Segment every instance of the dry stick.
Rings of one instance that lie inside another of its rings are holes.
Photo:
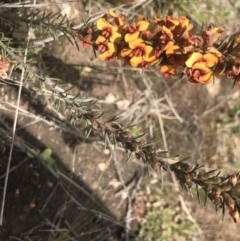
[[[235,91],[229,95],[227,96],[218,103],[212,107],[208,109],[202,113],[201,117],[204,117],[210,113],[218,108],[223,104],[229,100],[231,99],[234,94],[235,93],[240,91],[238,90]]]
[[[16,8],[39,8],[48,6],[49,7],[51,5],[57,5],[57,3],[52,4],[46,3],[48,4],[31,4],[31,1],[24,1],[22,2],[15,3],[5,4],[0,4],[1,9],[2,8],[1,10],[5,8],[7,9],[11,8],[9,9]]]
[[[37,229],[46,225],[46,223],[42,223],[40,224],[39,224],[35,226],[29,230],[21,234],[21,236],[26,237],[30,235]]]
[[[25,73],[25,68],[23,68],[21,73],[19,89],[18,93],[17,104],[14,121],[12,135],[12,141],[11,143],[9,155],[8,162],[7,166],[5,179],[3,193],[1,209],[0,218],[0,225],[2,225],[3,221],[4,210],[6,194],[8,181],[9,174],[11,161],[13,150],[15,135],[18,117],[18,114],[21,96],[23,81],[23,80]],[[25,50],[24,55],[23,62],[26,63],[28,50],[29,43],[33,16],[33,14],[30,22],[30,26],[28,32],[28,36]],[[36,4],[36,0],[34,0],[34,5]]]
[[[48,204],[48,203],[53,196],[57,189],[59,185],[59,182],[57,182],[57,183],[49,195],[47,199],[44,203],[42,207],[41,212],[43,212],[46,207]]]
[[[48,218],[44,216],[41,210],[38,210],[41,216],[45,219],[45,223],[42,224],[52,227],[51,228],[53,229],[49,229],[50,234],[54,231],[52,230],[56,230],[58,227],[54,224],[51,222],[50,222]],[[36,228],[37,227],[33,227],[32,229],[24,233],[25,235],[26,236],[31,234],[33,230],[34,231]],[[68,236],[69,240],[71,240],[71,238],[72,237]],[[48,230],[44,229],[44,230],[45,231],[49,231]],[[38,231],[44,231],[40,230]]]
[[[127,81],[122,68],[118,68],[117,70],[119,74],[123,81],[124,90],[125,94],[125,97],[127,97],[128,91],[127,93],[128,88]],[[117,61],[117,62],[121,67],[120,61]]]
[[[56,128],[61,128],[52,121],[49,121],[41,117],[27,111],[21,108],[19,108],[20,113],[19,114],[19,115],[24,116],[29,118],[34,119],[33,121],[23,126],[18,128],[17,130],[23,129],[24,128],[37,122],[41,122],[40,121],[48,125],[49,126],[54,126]],[[1,101],[0,104],[4,104],[5,105],[11,107],[15,109],[15,111],[10,109],[10,108],[3,107],[0,105],[0,109],[3,110],[5,110],[9,112],[14,112],[16,111],[16,107],[15,105],[10,103],[6,101]]]
[[[140,188],[141,183],[143,179],[143,176],[140,176],[138,179],[134,189],[133,190],[131,195],[131,199],[132,201],[135,197],[139,188]]]
[[[176,117],[181,124],[182,122],[183,124],[184,120],[178,113],[174,107],[173,104],[166,93],[165,92],[164,96],[169,106]]]
[[[126,233],[125,241],[129,241],[129,237],[130,223],[130,219],[132,211],[132,201],[127,188],[121,174],[119,170],[118,161],[116,154],[108,137],[108,135],[105,136],[107,145],[110,151],[115,168],[117,175],[118,179],[121,183],[125,191],[128,195],[127,196],[128,202],[127,213],[125,223],[125,235]]]
[[[28,126],[41,121],[42,122],[46,124],[55,128],[55,129],[59,129],[72,134],[77,135],[81,137],[85,137],[81,131],[77,128],[73,127],[71,128],[65,124],[57,120],[53,117],[50,116],[49,119],[51,119],[51,121],[49,121],[41,117],[27,111],[21,108],[19,108],[19,115],[34,119],[34,120],[27,124],[23,126],[16,129],[16,131],[17,131]],[[10,110],[9,108],[3,107],[1,105],[2,104],[9,106],[15,109],[16,109],[16,106],[5,101],[0,101],[0,106],[0,110],[5,110],[9,112],[14,112],[14,110]],[[65,120],[65,117],[64,119],[61,120]]]

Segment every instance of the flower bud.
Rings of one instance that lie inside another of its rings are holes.
[[[221,189],[218,187],[214,186],[212,189],[212,191],[215,197],[219,197],[221,193]]]
[[[224,201],[228,209],[229,213],[231,213],[235,211],[235,202],[229,194],[225,193],[223,193],[223,195]]]
[[[204,190],[205,188],[206,193],[212,193],[213,186],[210,184],[205,183],[204,186]]]
[[[216,177],[211,178],[207,180],[209,182],[207,183],[216,184],[220,184],[222,181],[220,177],[216,176]]]
[[[194,168],[194,166],[187,163],[180,162],[179,165],[181,170],[187,173],[191,172]]]
[[[235,173],[234,173],[230,176],[229,180],[229,184],[230,182],[233,186],[234,187],[236,185],[237,181],[237,177]]]
[[[235,224],[236,223],[237,223],[239,218],[239,214],[238,210],[234,210],[233,212],[229,213],[231,216]]]
[[[229,182],[224,184],[223,184],[221,188],[223,192],[224,190],[225,192],[231,190],[233,188],[233,184]]]
[[[215,206],[218,208],[222,208],[222,202],[223,204],[222,197],[220,196],[216,197],[216,196],[213,198]]]

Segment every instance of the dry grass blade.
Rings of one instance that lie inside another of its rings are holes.
[[[120,171],[119,169],[119,165],[116,154],[112,146],[112,145],[109,140],[108,136],[105,136],[108,148],[110,150],[113,162],[114,162],[115,169],[117,174],[117,176],[123,187],[127,195],[128,205],[128,209],[126,218],[125,223],[125,241],[129,241],[130,222],[130,219],[132,211],[132,201],[128,190],[126,186]]]
[[[12,142],[10,148],[9,157],[7,166],[5,179],[3,193],[1,209],[0,218],[0,224],[1,226],[3,222],[3,218],[4,212],[5,202],[7,187],[9,174],[12,156],[14,144],[15,135],[18,117],[19,108],[22,90],[23,82],[25,74],[25,68],[23,68],[21,73],[19,89],[18,94],[17,102],[16,107],[17,105],[16,109],[13,127],[12,136]],[[26,63],[28,50],[30,37],[31,31],[31,20],[29,28],[27,41],[24,54],[23,62]],[[36,0],[34,0],[34,4],[36,4]]]

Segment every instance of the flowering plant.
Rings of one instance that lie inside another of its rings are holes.
[[[110,11],[96,21],[96,24],[87,25],[76,35],[83,43],[84,47],[91,46],[99,52],[98,57],[102,60],[107,60],[111,61],[115,58],[123,60],[125,65],[130,65],[137,68],[146,69],[148,65],[157,66],[164,77],[177,76],[181,77],[186,76],[191,84],[207,84],[212,83],[215,77],[232,79],[236,83],[240,83],[240,58],[236,55],[240,48],[240,34],[238,33],[231,35],[228,41],[221,41],[220,38],[224,30],[219,27],[208,26],[200,35],[195,35],[189,31],[194,27],[187,18],[183,16],[176,18],[169,16],[165,18],[158,18],[156,15],[151,23],[143,16],[139,16],[135,23],[129,24],[124,21],[124,16]],[[126,148],[135,153],[136,157],[151,165],[154,170],[158,170],[158,166],[175,173],[182,187],[189,191],[196,184],[197,192],[200,185],[209,200],[215,205],[216,210],[222,209],[223,215],[226,207],[235,224],[238,220],[240,211],[240,175],[235,173],[231,175],[223,177],[218,174],[214,175],[214,170],[206,173],[199,171],[200,168],[198,164],[191,165],[182,161],[169,165],[157,156],[157,152],[155,148],[151,146],[145,146],[133,139],[129,140],[129,132]],[[125,141],[121,135],[117,140],[124,145]],[[123,133],[122,128],[118,125],[118,129]]]
[[[83,43],[85,47],[91,46],[99,52],[98,57],[102,60],[107,60],[111,61],[115,58],[124,60],[124,64],[144,69],[149,65],[159,66],[160,71],[166,79],[171,76],[187,77],[190,83],[195,84],[201,83],[206,84],[213,83],[214,77],[234,79],[234,83],[240,83],[240,59],[236,54],[240,47],[240,37],[239,33],[231,35],[228,41],[220,41],[221,35],[224,31],[222,28],[218,27],[209,26],[203,31],[201,35],[196,35],[191,33],[193,26],[187,18],[183,16],[176,18],[169,16],[165,18],[158,18],[156,15],[151,23],[143,16],[139,16],[136,22],[129,24],[124,21],[124,16],[109,11],[96,21],[96,24],[87,25],[76,35]]]

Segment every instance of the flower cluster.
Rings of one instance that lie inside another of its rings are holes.
[[[236,54],[240,49],[240,33],[233,34],[227,41],[220,41],[220,37],[224,30],[222,28],[210,26],[203,31],[201,35],[196,35],[191,33],[193,26],[186,17],[182,16],[177,18],[170,16],[163,18],[154,17],[153,21],[149,22],[144,16],[139,16],[136,21],[130,24],[126,22],[124,16],[110,11],[100,18],[94,23],[87,25],[75,35],[83,42],[84,47],[92,46],[98,53],[98,57],[102,60],[106,60],[111,61],[115,58],[122,59],[126,65],[144,69],[149,65],[158,66],[161,73],[167,78],[171,76],[186,76],[191,84],[196,84],[200,83],[207,84],[213,82],[214,76],[221,78],[229,78],[234,80],[234,83],[240,83],[240,59]],[[218,174],[214,175],[214,171],[206,172],[199,171],[201,167],[197,164],[192,165],[181,161],[171,165],[163,161],[158,155],[157,149],[151,145],[146,145],[141,141],[137,141],[132,135],[130,131],[124,129],[121,125],[114,122],[117,118],[113,118],[102,125],[98,124],[98,128],[103,135],[107,133],[111,142],[113,143],[117,142],[122,144],[127,151],[131,152],[135,152],[137,158],[142,160],[157,171],[160,165],[164,170],[170,170],[174,172],[182,187],[189,191],[195,184],[198,192],[198,187],[202,188],[206,195],[206,200],[210,199],[217,211],[220,209],[225,213],[225,206],[235,223],[238,221],[240,213],[240,175],[235,173],[229,176],[223,177]]]
[[[209,198],[215,206],[216,210],[222,209],[223,215],[225,211],[225,206],[227,209],[234,222],[237,223],[240,213],[240,178],[239,174],[232,173],[234,174],[224,177],[220,176],[219,173],[217,175],[213,175],[214,170],[206,173],[199,171],[199,164],[192,165],[181,161],[172,165],[171,164],[171,169],[176,175],[181,184],[185,189],[190,190],[195,183],[196,187],[201,186],[205,193],[207,198]]]
[[[193,26],[186,17],[182,16],[177,18],[170,16],[163,18],[154,17],[153,21],[149,22],[144,16],[139,16],[136,22],[130,24],[124,21],[124,16],[110,11],[96,21],[96,23],[87,25],[76,35],[83,43],[84,47],[92,45],[94,49],[98,51],[98,57],[102,60],[107,60],[112,61],[114,58],[123,59],[125,64],[144,69],[149,65],[159,66],[160,71],[166,78],[172,76],[187,76],[188,80],[193,84],[201,83],[208,84],[212,82],[215,76],[219,78],[227,77],[234,80],[234,82],[240,83],[240,58],[233,55],[239,48],[240,34],[236,33],[231,36],[228,41],[220,42],[221,35],[224,30],[221,28],[217,28],[210,25],[201,35],[195,35],[190,32]]]

